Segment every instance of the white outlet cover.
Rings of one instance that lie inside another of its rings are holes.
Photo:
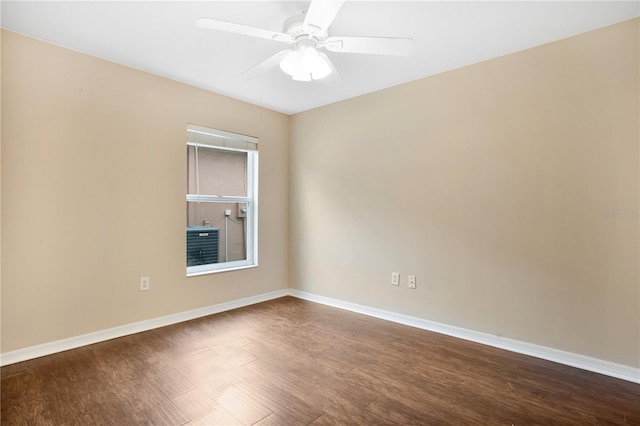
[[[400,277],[400,273],[396,272],[392,272],[391,283],[391,284],[395,286],[399,286]]]
[[[150,278],[148,277],[141,277],[140,279],[139,286],[139,290],[142,291],[148,291],[150,288]]]

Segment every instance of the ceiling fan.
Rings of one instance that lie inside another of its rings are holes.
[[[334,72],[335,68],[327,55],[317,49],[325,49],[329,52],[403,56],[408,56],[414,48],[414,42],[412,38],[330,36],[329,28],[345,1],[323,0],[312,0],[307,11],[288,18],[284,23],[282,32],[274,31],[206,17],[198,19],[195,24],[199,27],[260,38],[288,44],[289,48],[281,51],[243,72],[239,75],[254,75],[279,65],[282,71],[291,76],[293,80],[300,81],[319,80]]]

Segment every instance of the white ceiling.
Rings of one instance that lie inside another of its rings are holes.
[[[278,42],[198,28],[193,24],[199,17],[209,17],[279,31],[284,21],[307,7],[307,1],[46,1],[5,1],[1,3],[1,21],[4,28],[91,55],[289,114],[295,113],[546,43],[639,16],[640,1],[497,1],[347,1],[330,27],[330,35],[412,37],[416,43],[416,49],[410,57],[397,57],[327,52],[339,72],[341,78],[307,83],[293,81],[277,67],[252,79],[237,78],[238,74],[287,46]]]

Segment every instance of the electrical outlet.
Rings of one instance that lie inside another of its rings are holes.
[[[395,286],[399,286],[400,274],[399,272],[392,272],[391,279],[391,284]]]
[[[139,283],[139,290],[142,291],[146,291],[150,290],[150,278],[148,277],[141,277]]]
[[[225,213],[226,218],[227,217],[231,216],[231,209],[226,209],[224,215]]]
[[[408,277],[408,287],[411,289],[416,289],[416,276],[410,275]]]

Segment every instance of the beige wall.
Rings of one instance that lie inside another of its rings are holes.
[[[2,320],[2,352],[6,352],[64,338],[285,288],[288,283],[288,189],[289,117],[284,115],[8,32],[2,33]],[[258,268],[191,278],[185,277],[185,151],[187,122],[200,125],[259,137],[260,167],[260,224],[260,255]],[[151,292],[138,292],[139,276],[151,276]]]
[[[572,38],[295,115],[292,119],[291,160],[291,282],[301,290],[636,367],[640,367],[639,200],[639,32],[637,19]],[[402,272],[400,288],[389,285],[391,271]],[[407,274],[417,274],[417,290],[407,289]]]

